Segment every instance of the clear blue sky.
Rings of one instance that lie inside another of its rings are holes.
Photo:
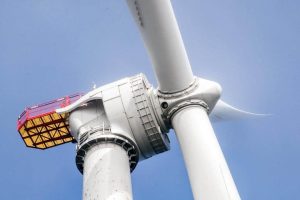
[[[45,200],[62,199],[81,200],[82,178],[75,165],[75,145],[69,144],[43,151],[26,148],[16,129],[16,119],[25,107],[81,91],[86,92],[90,90],[94,82],[99,86],[116,80],[142,72],[146,74],[149,80],[156,86],[155,78],[140,37],[127,8],[124,0],[105,1],[101,0],[0,0],[0,92],[1,130],[0,199]],[[250,1],[194,0],[173,0],[173,4],[195,75],[219,82],[223,88],[223,99],[236,106],[253,112],[272,113],[271,117],[254,120],[214,124],[216,133],[242,198],[246,200],[273,200],[300,199],[300,163],[299,159],[300,145],[300,125],[299,121],[300,103],[299,85],[300,43],[300,2],[296,0],[254,0]],[[139,163],[132,175],[134,197],[138,200],[192,199],[191,193],[182,157],[173,130],[169,134],[171,141],[171,150],[165,153]]]

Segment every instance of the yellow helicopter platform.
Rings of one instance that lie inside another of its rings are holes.
[[[61,108],[71,104],[81,97],[83,95],[78,93],[73,95],[68,96],[45,103],[30,107],[26,108],[24,112],[19,116],[17,123],[17,128],[26,146],[28,147],[40,149],[45,149],[63,144],[74,141],[74,139],[71,135],[67,118],[68,118],[68,114],[59,114],[54,111],[58,108]]]

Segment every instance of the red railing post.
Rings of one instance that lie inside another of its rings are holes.
[[[66,106],[70,105],[70,97],[68,95],[66,98]]]
[[[27,108],[26,107],[25,112],[26,120],[28,120],[29,116],[29,109]]]

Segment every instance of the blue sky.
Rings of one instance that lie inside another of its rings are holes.
[[[75,165],[75,145],[69,144],[43,151],[26,148],[16,130],[16,119],[25,107],[81,91],[88,92],[95,82],[98,86],[141,72],[145,73],[149,80],[156,86],[155,78],[140,37],[124,1],[78,0],[0,0],[0,92],[2,96],[0,106],[1,115],[2,139],[0,146],[1,156],[0,175],[1,199],[45,200],[62,199],[81,199],[82,177]],[[216,133],[242,198],[246,200],[265,200],[300,199],[300,163],[299,159],[300,125],[299,121],[300,103],[299,85],[300,43],[300,2],[295,0],[254,0],[250,1],[192,0],[173,0],[173,5],[193,69],[195,75],[219,82],[223,88],[222,99],[240,108],[254,112],[274,114],[269,117],[252,120],[214,124]],[[172,150],[139,163],[132,175],[134,197],[139,200],[156,199],[193,199],[178,143],[172,130],[169,134]]]

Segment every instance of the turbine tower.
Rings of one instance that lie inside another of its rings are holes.
[[[238,200],[240,197],[213,129],[210,120],[215,121],[239,118],[252,114],[237,109],[220,100],[221,88],[218,83],[201,78],[194,75],[184,46],[170,0],[127,0],[128,6],[139,30],[152,63],[158,84],[158,89],[153,88],[144,75],[140,74],[130,77],[96,88],[85,94],[77,94],[54,100],[50,102],[29,107],[19,116],[17,128],[26,145],[33,148],[45,149],[69,142],[76,142],[76,164],[78,169],[83,175],[83,200],[98,199],[102,200],[115,199],[133,199],[130,174],[140,161],[147,159],[155,155],[169,150],[170,144],[167,133],[170,129],[174,129],[182,151],[192,190],[194,199],[213,200]]]

